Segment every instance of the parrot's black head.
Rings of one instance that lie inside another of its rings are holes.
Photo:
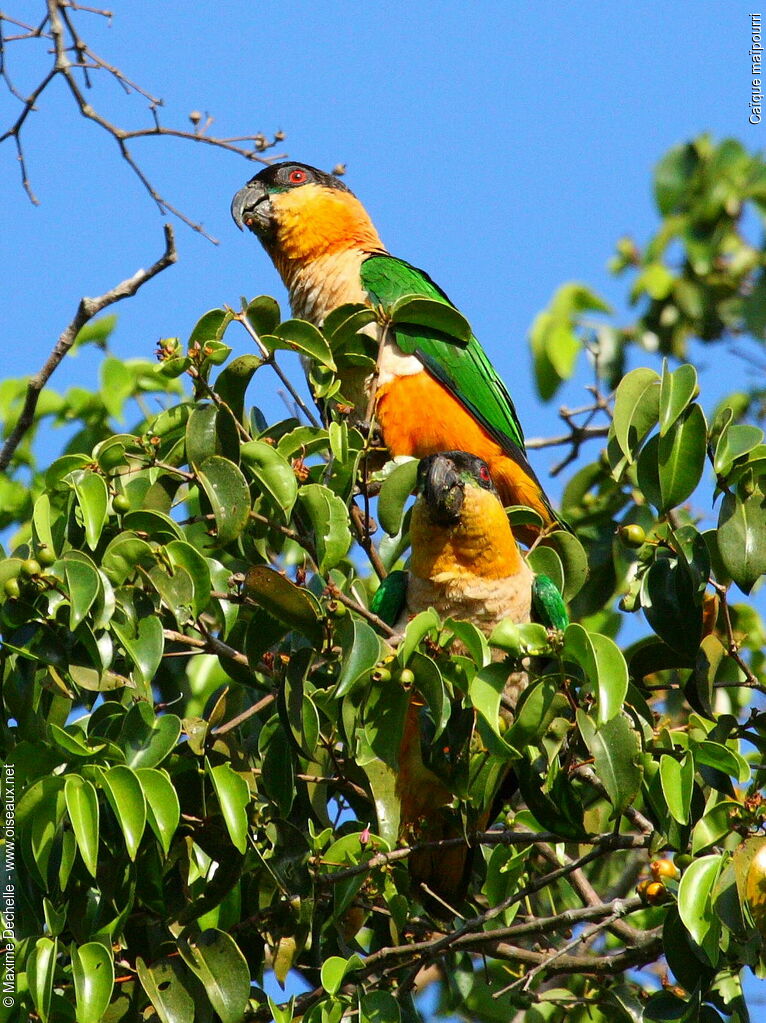
[[[487,463],[475,455],[462,451],[450,451],[427,456],[421,460],[418,472],[418,493],[424,498],[432,522],[442,526],[451,526],[460,523],[466,488],[477,488],[488,491],[498,497]]]
[[[290,161],[270,165],[258,173],[235,195],[231,205],[232,217],[240,229],[249,228],[265,242],[273,240],[278,226],[280,211],[298,208],[316,197],[324,191],[352,194],[349,188],[337,177],[305,164]],[[303,201],[296,203],[287,196],[302,189],[306,189],[302,197]]]

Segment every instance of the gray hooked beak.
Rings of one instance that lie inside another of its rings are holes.
[[[456,471],[454,465],[450,459],[440,454],[435,454],[422,459],[418,475],[422,492],[428,508],[431,519],[434,523],[443,526],[452,526],[459,522],[464,498],[464,483]]]
[[[268,191],[261,182],[253,180],[237,192],[233,199],[231,206],[231,214],[238,227],[242,230],[247,228],[260,236],[267,235],[272,227],[272,207]]]

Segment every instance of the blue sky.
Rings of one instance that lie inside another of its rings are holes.
[[[183,3],[115,0],[113,24],[79,14],[80,32],[102,56],[166,102],[161,117],[168,126],[184,126],[195,108],[215,116],[213,131],[222,135],[286,131],[285,152],[326,169],[341,161],[348,165],[347,183],[364,201],[391,251],[428,270],[462,309],[514,396],[528,437],[558,432],[557,402],[542,407],[534,393],[526,335],[533,318],[564,280],[583,280],[624,311],[625,282],[611,277],[605,268],[617,237],[628,233],[642,242],[655,228],[650,179],[653,166],[668,147],[703,132],[740,138],[750,149],[762,148],[766,127],[748,125],[750,8],[740,2],[662,5],[657,2],[565,4],[527,0],[358,3],[272,0]],[[13,144],[0,146],[1,250],[0,299],[4,378],[37,371],[83,295],[98,295],[162,252],[162,219],[105,134],[76,115],[61,82],[41,100],[24,133],[29,173],[41,205],[32,206],[21,191]],[[221,240],[217,247],[176,224],[180,262],[118,308],[117,355],[151,357],[158,337],[187,335],[204,310],[263,293],[285,294],[256,240],[237,231],[228,214],[231,197],[255,170],[241,158],[189,143],[153,139],[134,143],[133,151],[159,190]],[[133,128],[149,123],[143,102],[96,78],[91,102],[110,118]],[[22,93],[37,83],[46,59],[43,47],[19,43],[8,51],[9,70]],[[96,378],[96,354],[86,351],[60,368],[53,386],[92,386]],[[701,400],[708,409],[733,380],[715,364],[725,352],[711,352]],[[252,399],[274,416],[283,414],[272,379],[263,376]],[[34,22],[43,6],[32,0],[8,0],[8,12]],[[573,407],[583,401],[582,376],[561,392],[560,401]],[[0,88],[0,125],[15,117],[16,104]],[[543,476],[557,453],[539,452],[533,459]]]
[[[589,283],[619,307],[626,289],[604,269],[616,238],[628,232],[642,241],[655,225],[650,188],[651,167],[669,146],[706,130],[718,137],[733,134],[755,149],[762,144],[761,128],[747,124],[749,16],[743,3],[661,6],[656,3],[567,5],[524,2],[355,4],[339,2],[157,4],[136,0],[114,6],[114,22],[80,15],[81,30],[96,51],[164,100],[163,123],[184,126],[193,108],[212,114],[221,135],[284,129],[289,156],[327,168],[340,161],[348,164],[347,182],[366,203],[391,251],[428,270],[464,312],[514,395],[528,437],[555,432],[557,402],[542,407],[534,396],[526,336],[530,323],[561,283],[575,278]],[[3,272],[0,284],[6,375],[23,375],[38,368],[83,294],[97,294],[157,257],[162,249],[162,219],[105,134],[75,115],[63,83],[57,83],[28,122],[24,137],[31,180],[41,205],[31,206],[21,191],[13,146],[0,146],[0,186],[3,196]],[[160,191],[221,240],[216,247],[178,224],[179,263],[116,309],[121,320],[114,341],[117,354],[151,356],[158,337],[185,336],[204,310],[263,292],[285,293],[255,238],[237,232],[227,213],[231,196],[256,169],[241,158],[188,143],[150,138],[131,147]],[[143,101],[96,79],[91,99],[100,110],[130,127],[147,123]],[[37,81],[45,47],[15,43],[8,65],[22,93]],[[85,353],[60,369],[54,385],[93,383],[95,357]],[[561,393],[561,402],[576,406],[582,399],[581,380]],[[15,11],[33,21],[39,4],[26,0]],[[264,384],[256,400],[282,415]],[[534,460],[543,473],[557,456],[541,451]],[[0,108],[3,124],[14,108],[3,93]]]

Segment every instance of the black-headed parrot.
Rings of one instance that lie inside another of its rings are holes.
[[[462,341],[433,329],[395,323],[386,333],[375,376],[357,374],[356,382],[343,380],[343,392],[355,405],[358,420],[366,415],[371,380],[375,381],[374,417],[390,454],[419,457],[456,448],[473,451],[487,462],[504,503],[528,506],[541,515],[545,528],[560,522],[527,459],[522,430],[511,396],[474,335]],[[321,326],[329,312],[346,303],[363,303],[387,312],[404,296],[419,296],[455,308],[445,294],[425,272],[388,253],[363,205],[340,179],[302,163],[287,162],[271,165],[257,174],[234,197],[231,210],[237,226],[251,230],[261,241],[289,291],[293,315]],[[529,543],[539,532],[534,526],[519,527],[520,539]]]
[[[469,621],[488,636],[505,617],[518,624],[536,620],[548,629],[565,630],[569,622],[567,611],[558,589],[548,577],[534,574],[521,554],[486,461],[463,451],[450,451],[422,458],[418,472],[417,496],[411,520],[411,553],[408,572],[392,572],[376,591],[370,609],[398,631],[403,631],[408,621],[422,611],[433,607],[441,617]],[[412,836],[431,840],[454,836],[456,826],[441,811],[452,798],[452,793],[423,762],[418,696],[411,700],[399,755],[397,790],[400,800],[402,825]],[[468,853],[463,845],[445,850],[419,852],[410,859],[412,875],[449,899],[460,893]],[[524,671],[511,673],[504,693],[514,705],[527,679]],[[486,826],[488,811],[476,822],[479,828]],[[461,652],[453,642],[452,653]]]

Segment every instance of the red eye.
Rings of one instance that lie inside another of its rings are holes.
[[[490,482],[491,478],[489,470],[487,466],[483,465],[479,470],[479,474],[482,481],[486,482]]]
[[[308,178],[305,170],[295,168],[289,174],[288,179],[290,183],[296,185],[304,183]]]

